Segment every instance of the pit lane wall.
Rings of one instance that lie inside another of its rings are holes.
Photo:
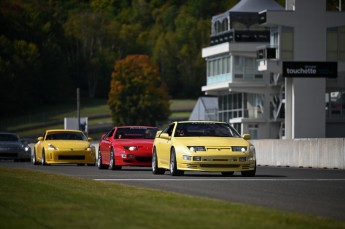
[[[261,166],[280,166],[295,167],[318,168],[341,169],[345,169],[345,138],[315,138],[311,139],[291,139],[281,140],[277,139],[257,140],[249,140],[255,146],[257,159],[257,164]]]

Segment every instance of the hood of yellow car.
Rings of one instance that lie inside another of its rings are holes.
[[[51,144],[55,147],[59,148],[60,149],[66,149],[64,148],[72,149],[70,148],[77,149],[87,149],[90,144],[90,143],[86,141],[74,140],[50,140],[52,141],[48,141],[47,144]]]
[[[175,141],[183,145],[194,146],[203,146],[207,147],[220,146],[224,147],[227,146],[248,146],[249,144],[247,141],[241,138],[229,137],[178,137],[180,138],[175,138]]]

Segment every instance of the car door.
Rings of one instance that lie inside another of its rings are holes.
[[[38,141],[36,144],[35,152],[36,156],[36,160],[39,161],[43,160],[42,159],[42,152],[45,136],[46,136],[46,132],[44,132],[42,136],[41,141]]]
[[[155,145],[158,158],[159,164],[165,168],[169,168],[170,156],[170,150],[172,145],[171,141],[173,130],[175,126],[175,123],[171,123],[166,129],[165,128],[159,136],[155,141]]]
[[[114,134],[115,128],[110,131],[102,138],[100,142],[99,149],[101,151],[103,164],[108,164],[110,159],[110,154],[111,144],[112,144],[111,142],[113,134]]]

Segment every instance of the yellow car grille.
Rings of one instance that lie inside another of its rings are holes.
[[[247,170],[251,169],[250,168],[250,165],[242,165],[242,169]]]
[[[247,157],[242,157],[230,156],[226,157],[222,156],[213,156],[209,157],[207,156],[203,156],[201,160],[201,161],[205,161],[212,162],[210,161],[217,162],[245,162],[247,161]]]
[[[200,167],[207,168],[236,168],[240,167],[240,165],[232,164],[200,164]]]
[[[59,155],[58,158],[58,160],[85,160],[85,156],[81,155]]]

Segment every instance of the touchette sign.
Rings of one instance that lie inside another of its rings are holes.
[[[314,78],[337,78],[337,62],[300,62],[294,61],[296,62],[283,62],[283,76],[286,77],[293,77]]]

